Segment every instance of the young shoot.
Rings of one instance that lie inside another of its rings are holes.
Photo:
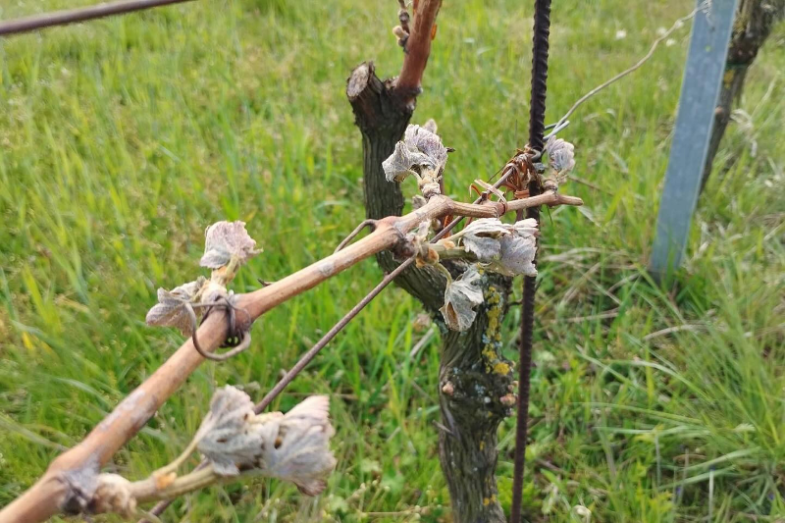
[[[196,280],[177,287],[170,292],[162,288],[158,289],[158,303],[149,310],[146,316],[146,324],[154,326],[176,327],[185,335],[194,336],[194,346],[204,357],[220,361],[246,349],[250,342],[250,336],[245,332],[238,332],[235,325],[233,295],[227,288],[241,266],[262,250],[255,250],[256,242],[247,233],[244,222],[240,221],[231,222],[221,221],[209,226],[205,232],[205,251],[200,261],[200,266],[213,269],[209,280],[201,276]],[[203,315],[201,311],[217,306],[230,309],[230,337],[239,340],[235,350],[220,356],[210,354],[203,351],[195,337],[196,328]]]
[[[396,144],[394,153],[384,161],[382,165],[388,181],[400,182],[410,175],[416,177],[422,195],[427,199],[441,193],[440,181],[449,150],[442,143],[441,139],[436,133],[437,128],[434,120],[429,120],[424,126],[408,125],[403,139]]]

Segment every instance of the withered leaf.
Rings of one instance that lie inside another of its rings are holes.
[[[394,153],[383,162],[383,167],[387,180],[399,182],[409,175],[418,172],[423,168],[438,170],[447,162],[447,149],[442,143],[441,138],[435,133],[436,125],[431,119],[423,128],[417,125],[409,125],[405,132],[404,139],[396,144]]]
[[[175,327],[184,335],[189,336],[192,331],[193,321],[184,304],[185,302],[196,303],[199,294],[206,282],[205,277],[199,277],[196,281],[190,282],[177,287],[170,292],[160,287],[157,292],[158,303],[149,310],[146,316],[146,323],[151,326],[158,326]],[[195,312],[197,319],[201,316],[197,308]]]
[[[435,132],[436,124],[431,120],[423,127],[416,125],[409,125],[405,131],[404,140],[409,149],[421,152],[431,159],[431,167],[435,168],[445,164],[448,156],[447,148],[443,145],[442,140]]]
[[[268,440],[275,444],[266,447],[263,456],[266,475],[293,482],[305,495],[316,495],[323,491],[326,486],[325,478],[330,474],[336,465],[336,461],[329,448],[329,441],[335,432],[329,421],[329,399],[325,396],[312,396],[303,401],[283,416],[263,425],[263,432]]]
[[[475,266],[471,266],[459,279],[448,283],[445,292],[444,305],[440,310],[448,327],[455,331],[465,331],[470,327],[476,316],[475,307],[483,302],[482,290],[479,284],[482,277]]]
[[[535,257],[537,244],[536,240],[537,228],[537,222],[533,219],[527,219],[514,223],[513,228],[513,234],[500,239],[501,249],[499,258],[488,265],[487,269],[507,276],[513,276],[521,274],[528,276],[537,276],[537,271],[533,261]]]
[[[197,432],[198,450],[210,460],[214,469],[219,475],[239,475],[239,466],[252,466],[261,454],[263,441],[261,435],[254,424],[255,416],[251,399],[246,393],[232,386],[225,386],[214,393],[211,403],[210,411]]]
[[[574,145],[559,138],[551,137],[546,145],[550,166],[559,174],[564,174],[570,172],[575,167],[574,152]]]
[[[209,414],[197,433],[197,448],[211,463],[218,474],[227,475],[237,475],[241,471],[248,471],[293,482],[304,494],[315,495],[324,490],[326,477],[334,468],[336,462],[329,448],[329,441],[335,432],[329,421],[329,399],[324,396],[309,397],[286,414],[276,412],[254,416],[252,403],[247,394],[231,386],[226,386],[214,395]]]
[[[256,242],[248,234],[243,221],[230,222],[222,221],[209,226],[205,232],[205,252],[200,261],[200,265],[212,269],[218,269],[227,265],[234,256],[242,265],[262,250],[255,250]]]
[[[511,234],[511,226],[503,223],[499,220],[495,218],[485,218],[476,220],[470,223],[463,231],[462,236],[464,249],[468,252],[474,253],[480,262],[489,262],[498,258],[501,252],[501,246],[500,239]]]
[[[400,141],[396,143],[394,153],[383,162],[383,168],[388,181],[400,182],[408,176],[413,173],[413,167],[431,163],[430,157],[416,150],[411,150],[404,141]]]

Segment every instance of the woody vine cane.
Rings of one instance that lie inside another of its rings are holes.
[[[533,337],[536,276],[524,276],[519,355],[519,395],[517,415],[513,486],[513,494],[510,523],[518,523],[521,519],[521,509],[526,443],[528,428],[528,414]],[[530,114],[529,129],[529,148],[536,153],[544,148],[544,126],[548,59],[551,0],[535,0],[532,61]],[[542,192],[542,184],[538,175],[532,170],[533,175],[528,180],[528,191],[530,196],[536,196]],[[526,217],[539,221],[539,206],[526,209]],[[523,212],[519,211],[517,216],[518,220],[522,219]]]

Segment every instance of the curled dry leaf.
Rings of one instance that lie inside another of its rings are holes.
[[[536,237],[538,233],[538,225],[536,220],[532,218],[529,218],[518,221],[511,225],[514,233],[522,237]]]
[[[551,137],[546,145],[546,149],[548,153],[549,161],[550,166],[559,174],[565,174],[571,171],[575,167],[574,152],[574,145],[559,138]]]
[[[328,418],[329,412],[328,398],[323,396],[310,397],[285,414],[278,412],[255,416],[253,405],[247,394],[231,386],[226,386],[214,395],[209,413],[197,433],[197,449],[209,459],[216,473],[229,476],[238,474],[242,471],[253,471],[260,474],[293,482],[305,494],[316,495],[325,488],[325,477],[334,469],[335,460],[329,448],[329,441],[334,432]]]
[[[495,218],[489,218],[474,221],[461,232],[462,243],[465,250],[474,254],[480,262],[484,263],[487,270],[511,277],[521,274],[529,276],[536,276],[537,270],[533,263],[536,252],[537,222],[533,219],[527,219],[511,224],[506,224]]]
[[[495,260],[501,255],[501,245],[500,238],[511,235],[511,226],[506,224],[495,218],[485,218],[472,221],[462,232],[463,244],[464,250],[474,253],[481,262],[490,262]]]
[[[149,310],[146,316],[146,324],[153,326],[159,326],[176,327],[186,336],[191,334],[193,324],[193,320],[184,303],[197,303],[207,280],[201,276],[195,281],[187,283],[168,291],[162,288],[158,289],[158,303]],[[200,312],[195,312],[198,320]]]
[[[448,327],[455,331],[465,331],[470,327],[476,316],[475,307],[483,302],[483,295],[479,283],[482,277],[475,266],[471,266],[459,279],[448,283],[445,291],[444,304],[440,310]]]
[[[329,421],[329,399],[325,396],[313,396],[306,399],[284,415],[261,425],[267,440],[274,443],[266,448],[263,457],[265,466],[264,473],[273,477],[293,482],[305,495],[316,495],[323,491],[326,486],[325,478],[330,474],[336,465],[336,461],[329,449],[329,440],[334,434],[334,430]]]
[[[212,269],[219,269],[227,265],[234,258],[241,265],[260,252],[262,250],[255,250],[256,242],[247,233],[244,222],[240,221],[230,222],[222,221],[209,226],[205,232],[205,252],[200,261],[200,265]]]
[[[208,457],[217,473],[223,475],[239,475],[238,466],[253,466],[261,451],[261,440],[254,428],[255,414],[253,410],[253,403],[247,394],[232,386],[225,386],[214,394],[211,402],[210,411],[197,432],[198,450]]]
[[[423,153],[416,150],[411,150],[404,141],[400,141],[395,144],[395,149],[392,155],[383,162],[383,168],[388,181],[402,182],[408,176],[414,173],[414,169],[418,169],[423,165],[430,165],[431,159]]]
[[[443,145],[441,137],[436,134],[437,127],[434,120],[429,120],[424,126],[412,125],[407,126],[404,136],[404,141],[410,149],[419,151],[431,158],[433,162],[432,167],[442,166],[446,163],[448,154],[447,148]]]
[[[398,142],[392,155],[383,162],[383,167],[387,180],[399,182],[411,174],[420,174],[425,170],[439,172],[447,161],[447,148],[443,145],[440,137],[435,133],[436,125],[431,119],[425,126],[409,125],[406,130],[403,140]],[[430,184],[436,181],[431,179]]]
[[[501,249],[500,256],[487,266],[488,270],[507,276],[513,276],[521,274],[528,276],[537,276],[537,269],[533,263],[536,253],[537,244],[536,240],[538,231],[536,220],[531,218],[517,222],[512,226],[513,234],[503,237],[500,241]]]

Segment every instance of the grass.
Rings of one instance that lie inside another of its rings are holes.
[[[61,449],[75,444],[182,342],[178,332],[147,328],[143,320],[159,286],[170,288],[197,275],[204,226],[221,219],[242,219],[266,251],[245,269],[234,290],[254,289],[258,279],[275,280],[327,254],[363,216],[360,139],[342,90],[350,69],[364,59],[375,59],[381,74],[394,75],[402,59],[389,29],[395,22],[396,2],[333,0],[300,6],[279,0],[203,1],[0,41],[0,506],[27,488]],[[785,280],[783,161],[785,157],[785,54],[781,27],[757,61],[740,107],[750,116],[749,125],[732,125],[695,219],[685,263],[673,291],[653,285],[646,272],[688,40],[685,28],[644,67],[582,107],[564,135],[578,150],[577,182],[565,190],[587,200],[585,209],[558,209],[545,218],[525,503],[531,521],[582,522],[581,505],[599,522],[783,521],[785,514]],[[276,480],[213,488],[177,502],[165,520],[210,521],[450,521],[449,500],[436,453],[438,335],[411,361],[408,352],[426,334],[415,321],[420,307],[402,291],[390,289],[368,307],[281,397],[276,407],[288,409],[306,393],[331,393],[339,465],[324,496],[311,500]],[[415,120],[436,119],[447,144],[457,149],[448,166],[447,188],[457,197],[468,198],[468,184],[497,170],[526,134],[531,6],[512,1],[461,0],[445,3]],[[273,311],[256,323],[254,348],[226,365],[204,364],[116,458],[111,468],[141,478],[179,453],[204,414],[213,389],[226,383],[242,385],[256,398],[382,276],[372,260]],[[691,2],[569,1],[555,5],[548,101],[549,120],[554,120],[588,89],[628,66],[645,52],[659,29],[691,10]],[[501,502],[509,509],[514,421],[509,418],[500,431],[499,481]],[[70,5],[63,0],[2,4],[3,19]],[[506,320],[508,356],[514,358],[517,309]]]

